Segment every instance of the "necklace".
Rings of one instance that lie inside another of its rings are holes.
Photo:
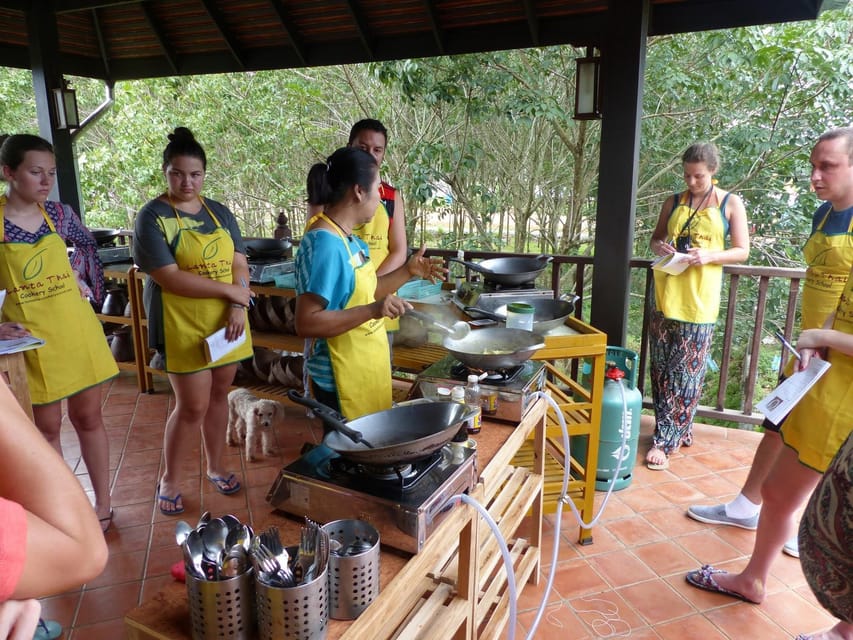
[[[352,241],[352,232],[348,231],[335,220],[331,216],[326,216],[326,218],[342,231],[347,238],[348,241]]]

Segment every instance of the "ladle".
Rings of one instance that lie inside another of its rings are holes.
[[[176,524],[176,529],[175,533],[176,537],[176,541],[179,546],[183,545],[189,534],[193,529],[193,528],[190,524],[183,520],[179,520]]]
[[[460,340],[466,337],[470,331],[470,326],[465,322],[461,321],[457,321],[450,327],[438,321],[429,314],[414,310],[408,310],[405,315],[411,316],[423,324],[432,326],[449,336],[451,339]]]

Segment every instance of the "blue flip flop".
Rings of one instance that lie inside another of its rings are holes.
[[[241,488],[241,483],[235,479],[235,475],[231,474],[226,478],[218,476],[207,476],[207,478],[214,486],[219,493],[225,495],[230,495],[238,492]]]
[[[157,484],[157,490],[158,508],[162,514],[169,516],[181,514],[185,511],[183,505],[178,509],[178,502],[181,501],[182,495],[180,493],[173,497],[160,494],[160,484]],[[173,510],[164,509],[160,502],[161,501],[168,502],[172,504],[174,508]]]
[[[53,620],[45,620],[40,618],[32,640],[57,640],[62,634],[62,626],[57,622]]]

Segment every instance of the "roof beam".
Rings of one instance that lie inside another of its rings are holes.
[[[121,5],[134,4],[140,4],[140,0],[55,0],[55,13],[57,14],[77,12],[101,8],[107,8]]]
[[[540,46],[539,33],[539,21],[532,0],[522,0],[527,20],[533,46]]]
[[[306,66],[306,58],[304,49],[300,40],[296,35],[295,31],[291,27],[292,19],[283,6],[280,0],[270,0],[272,6],[278,17],[282,27],[287,37],[290,42],[295,54],[302,65]]]
[[[246,70],[246,65],[239,51],[239,45],[233,36],[225,21],[224,16],[211,0],[201,0],[204,7],[220,33],[232,55],[238,64],[241,70]]]
[[[436,43],[438,53],[441,55],[445,55],[445,47],[444,36],[440,27],[437,12],[434,3],[430,0],[424,0],[424,6],[427,13],[429,25]]]
[[[352,19],[360,40],[364,49],[368,55],[368,60],[372,60],[376,57],[372,46],[368,38],[368,30],[366,21],[362,13],[352,0],[346,0],[343,4],[345,5]]]
[[[151,28],[152,32],[160,47],[164,57],[167,63],[176,76],[179,72],[177,61],[175,54],[169,45],[165,34],[152,10],[150,2],[142,2],[140,6],[146,20]]]
[[[108,53],[102,31],[98,13],[98,9],[91,10],[93,26],[102,62],[104,69],[106,81],[110,81],[111,75]]]

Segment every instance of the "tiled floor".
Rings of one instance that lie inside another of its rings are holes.
[[[755,433],[697,425],[695,445],[673,458],[669,471],[653,472],[637,463],[632,485],[613,494],[589,547],[576,545],[577,525],[568,510],[564,513],[557,567],[548,607],[535,638],[571,640],[614,637],[715,640],[721,638],[775,640],[830,627],[834,620],[817,604],[804,580],[798,560],[781,555],[774,566],[767,599],[759,607],[695,589],[685,583],[683,574],[705,562],[736,570],[745,564],[755,534],[741,529],[703,525],[683,515],[688,503],[711,503],[734,496],[745,477],[759,436]],[[168,570],[181,556],[174,540],[174,519],[163,516],[155,509],[154,492],[159,475],[163,430],[171,399],[165,379],[156,379],[157,393],[138,395],[133,377],[123,373],[105,392],[104,413],[110,440],[115,526],[106,534],[111,554],[107,568],[99,578],[83,588],[42,601],[45,615],[60,621],[66,629],[66,640],[116,640],[124,637],[122,616],[172,580]],[[303,442],[316,440],[322,430],[293,410],[279,433],[280,456],[248,464],[231,448],[228,468],[239,471],[248,490],[229,497],[218,495],[207,482],[201,483],[201,454],[186,463],[194,481],[183,488],[186,521],[195,522],[203,509],[232,514],[255,523],[270,512],[264,497],[283,462],[295,459]],[[519,627],[515,637],[525,638],[547,581],[547,565],[540,586],[526,588],[519,601]],[[63,430],[64,455],[86,488],[90,488],[73,429]],[[542,562],[550,564],[555,519],[548,517]],[[652,420],[644,417],[640,453],[645,451]]]

